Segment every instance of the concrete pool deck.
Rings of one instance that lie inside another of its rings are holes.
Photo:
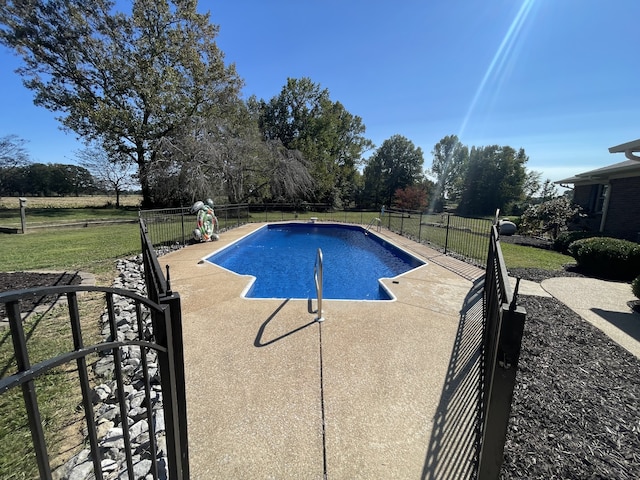
[[[389,302],[323,301],[325,322],[317,323],[306,300],[264,300],[239,298],[249,279],[200,260],[263,224],[250,224],[222,233],[218,242],[193,245],[161,257],[160,264],[169,265],[172,290],[179,292],[182,301],[191,478],[199,479],[230,478],[469,478],[475,458],[481,316],[481,279],[483,271],[385,230],[379,234],[429,263],[386,283],[398,300]]]

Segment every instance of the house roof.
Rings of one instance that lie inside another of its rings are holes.
[[[638,139],[615,146],[609,148],[609,153],[624,153],[627,158],[631,160],[640,160],[640,158],[632,153],[636,152],[640,152],[640,139]]]
[[[640,176],[640,162],[633,160],[627,160],[615,164],[586,172],[571,177],[553,182],[559,184],[593,183],[600,181],[605,181],[615,176]],[[637,140],[638,144],[640,145],[640,140]]]

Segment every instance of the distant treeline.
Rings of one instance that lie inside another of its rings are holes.
[[[0,168],[0,196],[72,196],[102,194],[110,193],[107,185],[93,176],[85,167],[67,164],[51,164],[33,163],[24,166]]]

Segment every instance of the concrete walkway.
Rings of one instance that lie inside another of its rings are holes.
[[[636,299],[628,283],[615,282],[589,278],[558,277],[544,280],[540,287],[577,313],[584,319],[601,330],[613,340],[640,359],[640,314],[633,311],[626,303]]]
[[[629,301],[637,300],[633,294],[628,283],[601,280],[592,278],[572,277],[554,277],[538,283],[521,279],[519,291],[519,295],[530,295],[556,298],[587,321],[599,329],[617,343],[640,359],[640,314],[632,310],[628,305]],[[511,277],[511,283],[515,286],[515,279]]]
[[[254,223],[223,233],[219,242],[194,245],[161,257],[161,263],[170,265],[172,290],[179,292],[182,299],[191,477],[197,479],[232,478],[451,479],[471,477],[477,444],[476,432],[481,330],[481,270],[459,262],[447,269],[437,263],[450,264],[452,259],[426,247],[388,232],[381,233],[388,241],[406,247],[429,263],[386,283],[398,300],[389,302],[324,301],[324,322],[318,324],[306,300],[255,300],[239,298],[249,279],[202,261],[203,257],[261,226]]]
[[[417,478],[450,480],[472,478],[477,450],[477,415],[482,314],[482,270],[384,230],[381,236],[426,260],[428,264],[385,283],[398,299],[392,302],[324,301],[324,323],[316,322],[307,300],[254,300],[239,298],[249,279],[204,262],[203,258],[261,226],[254,223],[223,233],[219,242],[194,245],[161,257],[161,263],[170,265],[172,287],[182,298],[191,475],[195,479],[267,478],[406,479]],[[519,294],[553,296],[570,307],[636,356],[640,355],[640,315],[632,312],[625,303],[633,298],[628,284],[573,277],[548,279],[540,283],[521,281]]]

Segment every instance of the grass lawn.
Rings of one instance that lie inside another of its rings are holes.
[[[22,197],[27,199],[26,209],[74,208],[102,208],[115,205],[115,195],[89,195],[87,196],[47,197]],[[141,195],[120,195],[120,207],[132,207],[137,208],[141,203],[142,198]],[[0,211],[6,209],[14,209],[19,211],[19,197],[0,197]]]
[[[129,257],[141,252],[138,223],[94,227],[53,229],[24,234],[0,234],[2,245],[0,249],[0,271],[50,270],[83,271],[95,274],[97,283],[103,285],[111,285],[117,273],[115,263],[117,259]],[[49,451],[52,458],[52,467],[62,463],[85,443],[81,428],[84,424],[78,410],[81,401],[76,363],[70,363],[38,378],[35,383]],[[38,476],[21,390],[13,389],[0,396],[0,479],[34,478]],[[73,349],[67,309],[59,306],[44,315],[34,314],[24,322],[24,326],[30,358],[32,364]],[[86,345],[96,342],[100,337],[98,329],[100,315],[104,306],[104,301],[86,294],[79,303]],[[0,328],[0,378],[16,371],[10,330]],[[86,361],[93,362],[90,356]]]
[[[36,379],[35,387],[52,469],[58,466],[84,447],[83,422],[81,404],[82,400],[75,361],[56,368]],[[0,479],[38,478],[38,471],[21,388],[14,388],[0,396]],[[23,323],[31,365],[73,350],[73,342],[66,307],[60,306],[42,314],[33,314]],[[80,311],[85,345],[97,343],[100,337],[97,319],[104,308],[102,299],[86,295],[80,303]],[[0,379],[17,371],[13,353],[10,329],[0,329]],[[96,354],[87,357],[88,364],[98,359]]]
[[[27,234],[1,234],[2,247],[0,251],[0,271],[49,270],[78,270],[90,272],[96,275],[108,274],[112,276],[106,279],[108,286],[112,282],[115,272],[115,260],[139,253],[141,248],[138,223],[80,228],[49,229]]]
[[[545,270],[554,271],[563,270],[564,265],[568,264],[575,263],[574,258],[555,251],[532,247],[505,243],[501,242],[501,247],[507,268],[537,268]]]

